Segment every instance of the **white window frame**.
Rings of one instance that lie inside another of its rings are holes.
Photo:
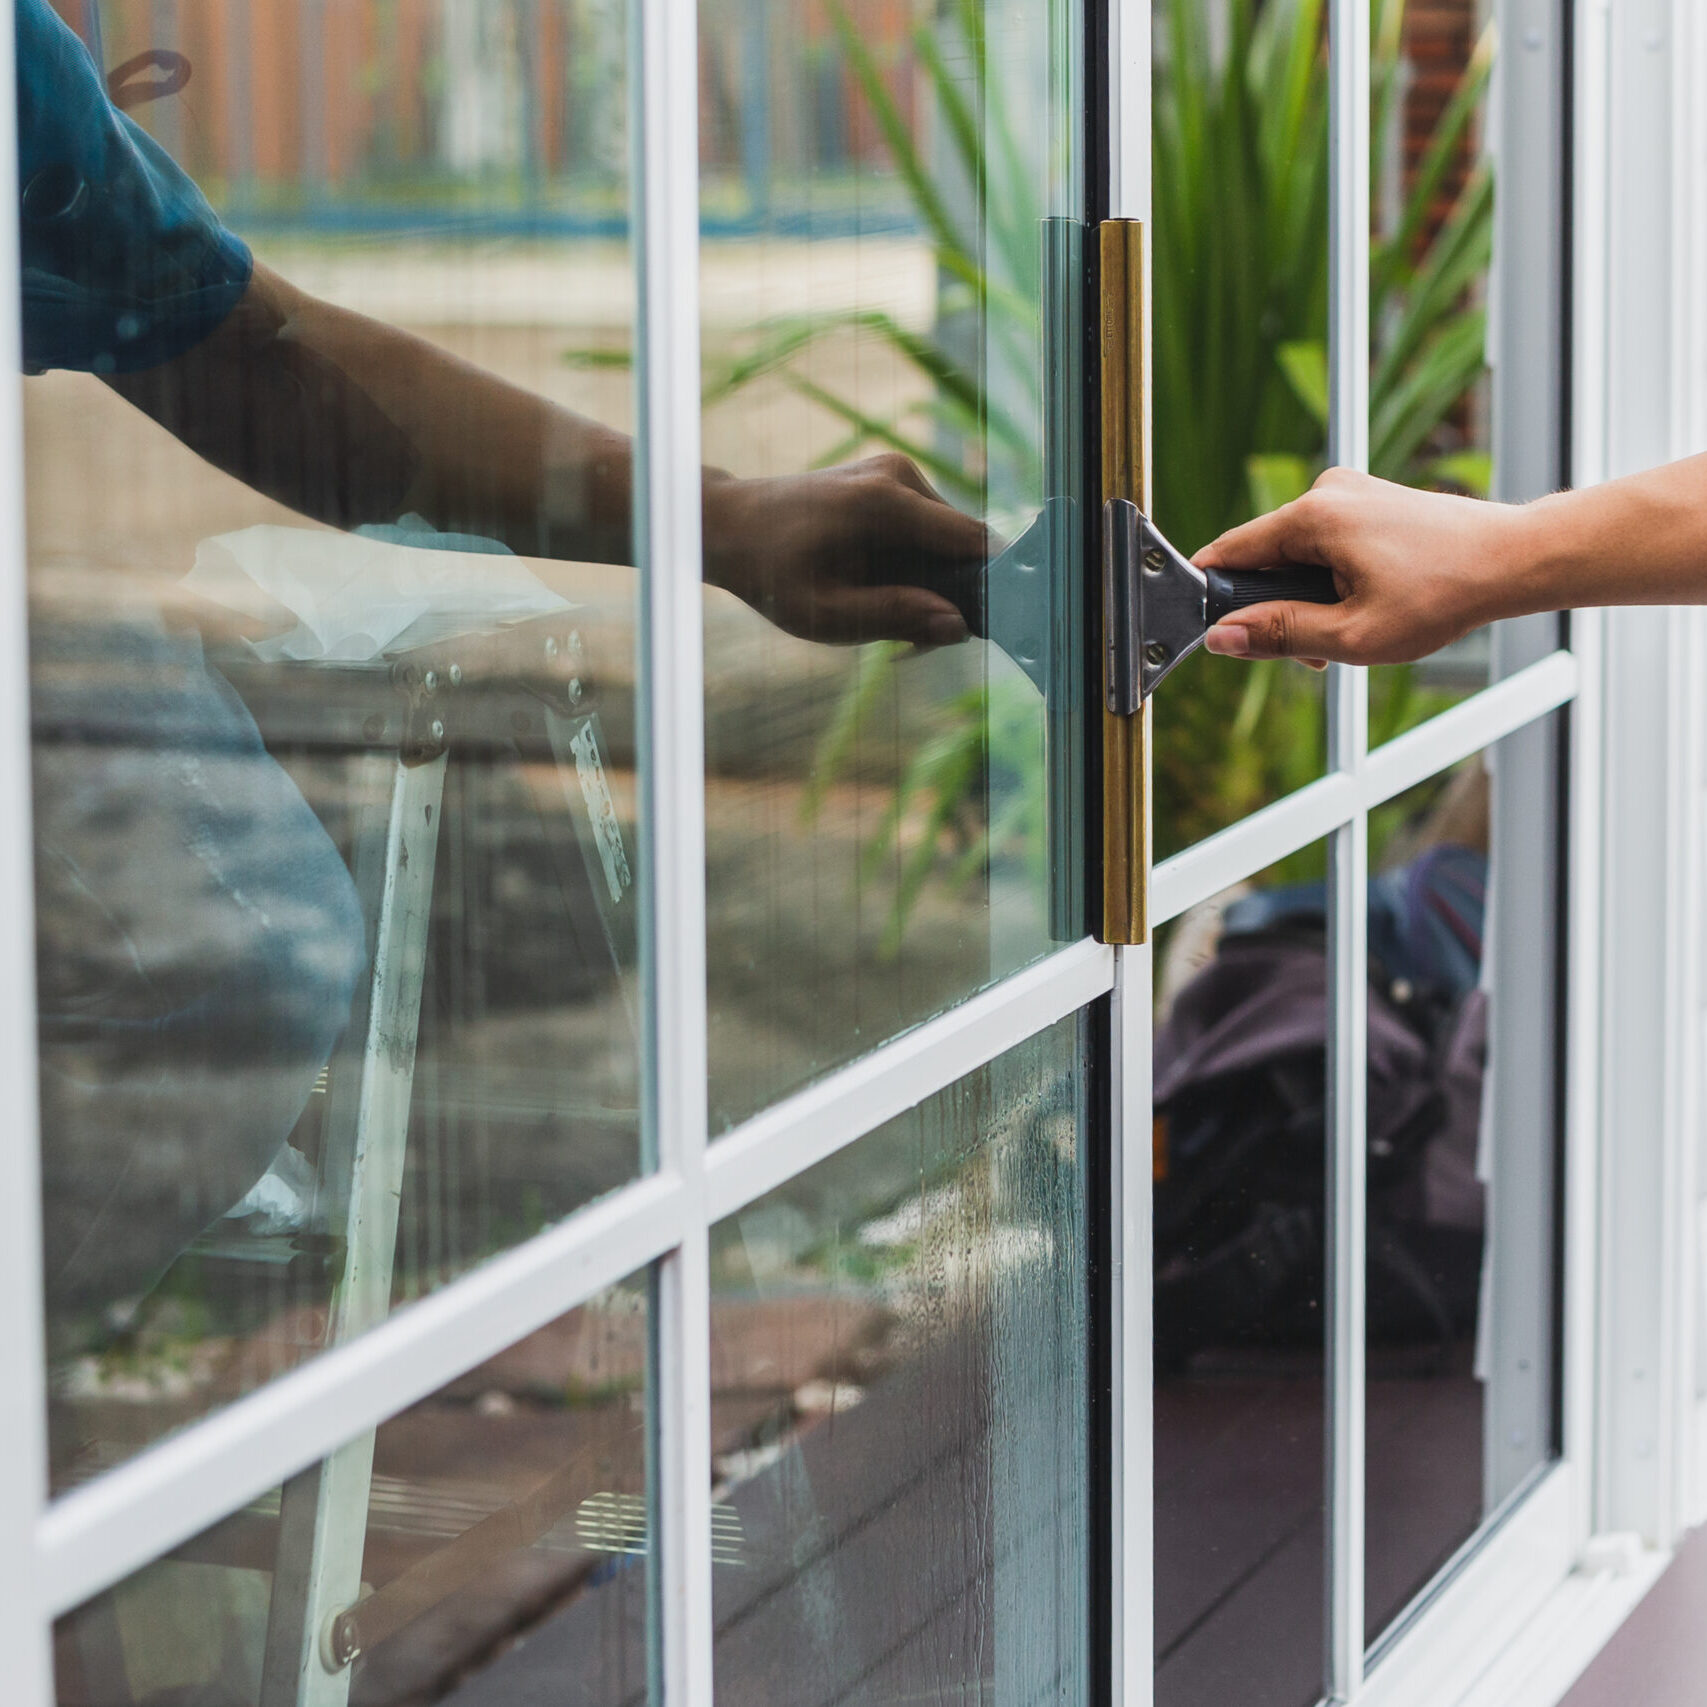
[[[1551,1702],[1652,1577],[1684,1520],[1707,1504],[1707,1410],[1696,1401],[1691,1287],[1697,1246],[1692,1046],[1699,1041],[1701,879],[1688,877],[1707,795],[1707,739],[1666,737],[1699,712],[1705,625],[1667,620],[1640,613],[1576,618],[1571,652],[1554,652],[1400,739],[1370,753],[1363,672],[1331,676],[1331,773],[1158,867],[1152,893],[1157,924],[1300,847],[1332,838],[1334,1041],[1330,1126],[1333,1161],[1334,1369],[1329,1670],[1336,1699],[1375,1706]],[[643,557],[646,1131],[656,1170],[323,1356],[49,1504],[46,1489],[39,1249],[21,404],[14,384],[0,398],[0,647],[0,751],[7,755],[0,846],[0,1077],[9,1139],[0,1160],[0,1644],[17,1707],[51,1703],[51,1620],[625,1275],[653,1264],[658,1342],[658,1498],[664,1700],[687,1707],[712,1704],[708,1231],[713,1223],[1038,1032],[1107,995],[1112,1096],[1112,1698],[1129,1707],[1151,1702],[1150,950],[1070,946],[709,1142],[706,1124],[698,366],[696,21],[691,0],[638,0]],[[1571,705],[1564,1455],[1365,1671],[1362,1635],[1363,948],[1366,817],[1381,802],[1564,705]],[[1683,0],[1618,11],[1602,0],[1570,0],[1576,9],[1573,449],[1579,480],[1638,465],[1704,441],[1703,403],[1668,374],[1667,346],[1706,350],[1701,244],[1675,255],[1669,234],[1703,198],[1694,172],[1655,173],[1681,156],[1702,48]],[[1367,454],[1368,0],[1332,0],[1332,387],[1336,458],[1357,465]],[[1148,217],[1151,18],[1146,0],[1109,0],[1110,215]],[[1537,0],[1502,0],[1507,46],[1539,31],[1541,62],[1558,65],[1560,9]],[[1548,84],[1501,69],[1504,135],[1535,135]],[[11,29],[0,44],[0,184],[16,171]],[[1632,1396],[1612,1354],[1652,1322],[1648,1385]],[[1556,372],[1506,315],[1501,371]],[[17,277],[15,207],[0,208],[0,282]],[[1620,1099],[1657,1089],[1657,1113],[1635,1134]],[[19,370],[17,325],[0,329],[0,372]],[[1636,920],[1619,895],[1666,902]],[[1654,30],[1690,50],[1655,52]]]

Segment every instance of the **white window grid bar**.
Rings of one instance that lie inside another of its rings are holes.
[[[1592,1475],[1600,1371],[1597,1355],[1600,1246],[1599,1132],[1602,959],[1603,660],[1604,613],[1595,611],[1572,617],[1572,639],[1581,674],[1579,699],[1571,717],[1568,792],[1567,940],[1565,1041],[1564,1200],[1561,1234],[1567,1254],[1559,1303],[1563,1313],[1562,1354],[1561,1457],[1573,1472],[1572,1553],[1579,1551],[1595,1528]]]
[[[1154,1699],[1154,1596],[1153,1197],[1149,1136],[1152,1124],[1152,949],[1149,943],[1116,950],[1116,979],[1109,1011],[1111,1153],[1108,1172],[1111,1247],[1106,1296],[1108,1339],[1112,1352],[1109,1489],[1113,1533],[1109,1554],[1113,1579],[1109,1584],[1112,1700],[1121,1707],[1150,1707]]]
[[[1442,1571],[1446,1580],[1430,1588],[1426,1610],[1403,1622],[1374,1651],[1359,1699],[1360,1707],[1433,1707],[1462,1700],[1469,1684],[1479,1683],[1520,1628],[1533,1618],[1561,1582],[1569,1558],[1573,1479],[1566,1466],[1554,1465],[1521,1491],[1492,1532],[1480,1530]],[[1510,1701],[1513,1696],[1477,1692],[1482,1700]]]
[[[644,977],[643,1141],[657,1164],[680,1182],[685,1212],[679,1241],[654,1270],[651,1376],[652,1643],[654,1687],[668,1707],[710,1707],[713,1696],[709,1237],[704,1205],[707,1044],[698,214],[699,174],[698,10],[695,0],[634,0],[638,229],[639,377],[635,521],[642,590],[639,689],[643,856],[641,954]]]
[[[48,1621],[486,1357],[644,1265],[660,1262],[660,1482],[664,1489],[664,1670],[671,1700],[710,1702],[710,1553],[708,1527],[709,1386],[705,1239],[709,1223],[1110,989],[1115,956],[1082,943],[878,1051],[706,1150],[704,1124],[703,840],[698,550],[697,217],[693,9],[677,0],[645,0],[641,14],[643,223],[652,296],[643,298],[645,418],[665,424],[650,434],[642,530],[653,571],[645,632],[653,693],[648,823],[657,991],[648,1009],[657,1073],[649,1089],[661,1169],[404,1312],[363,1340],[330,1353],[41,1511],[45,1488],[34,1146],[7,1161],[15,1226],[6,1247],[12,1285],[4,1345],[14,1356],[4,1500],[26,1518],[9,1529],[2,1569],[14,1575],[14,1677],[26,1701],[37,1662],[46,1702]],[[1157,923],[1320,835],[1357,829],[1370,807],[1573,697],[1576,660],[1559,652],[1357,763],[1336,735],[1337,773],[1166,863],[1156,872]],[[0,875],[13,889],[13,1020],[0,1047],[14,1055],[13,1130],[33,1131],[34,1037],[26,765],[14,767],[15,806]],[[28,754],[27,668],[22,657],[23,549],[14,539],[4,592],[19,615],[13,690],[0,705],[0,734]],[[1132,1242],[1121,1286],[1128,1346],[1148,1328],[1148,1266],[1124,1199],[1149,1196],[1140,1171],[1122,1194],[1122,1223]],[[22,517],[21,421],[15,396],[0,415],[0,461]],[[1112,1041],[1147,1070],[1147,1014],[1119,1003]],[[1147,1464],[1148,1405],[1129,1405],[1116,1457]],[[1147,1072],[1127,1072],[1117,1114],[1147,1131]],[[1336,690],[1338,730],[1360,726],[1361,671]],[[1129,1627],[1132,1657],[1122,1701],[1148,1695],[1147,1650]],[[13,81],[0,63],[0,152],[14,148]],[[1149,1560],[1122,1599],[1148,1619]],[[1336,79],[1335,108],[1367,128],[1367,43],[1362,101],[1349,106]],[[0,220],[0,268],[16,258],[15,214]],[[1121,969],[1132,990],[1148,990],[1142,950]],[[1124,1505],[1147,1514],[1149,1488],[1133,1483]],[[800,1140],[827,1119],[834,1127],[803,1153]],[[1350,151],[1355,169],[1366,170],[1367,147]],[[1366,314],[1351,329],[1367,346]]]
[[[1106,1656],[1109,1699],[1119,1707],[1150,1707],[1154,1699],[1154,1587],[1152,1191],[1152,955],[1149,943],[1114,949],[1114,994],[1108,1005],[1108,1204],[1092,1208],[1107,1215],[1108,1269],[1104,1299],[1109,1359],[1108,1479],[1110,1580],[1107,1585],[1110,1651]],[[1148,0],[1107,0],[1108,214],[1149,222],[1152,204],[1153,9]],[[1153,423],[1145,419],[1143,491],[1150,491]],[[1148,299],[1140,324],[1152,323]],[[1148,298],[1149,276],[1140,282]]]
[[[1333,772],[1263,808],[1157,866],[1152,887],[1152,921],[1161,924],[1228,889],[1238,881],[1332,833],[1336,829],[1572,700],[1578,692],[1579,660],[1574,652],[1556,651],[1372,751],[1357,772]]]
[[[682,1174],[673,1167],[632,1184],[403,1311],[362,1339],[324,1355],[56,1501],[39,1522],[30,1594],[50,1617],[65,1612],[363,1431],[436,1390],[492,1353],[681,1246],[693,1221],[722,1218],[1107,992],[1114,985],[1113,952],[1089,941],[1069,947],[880,1048],[717,1140],[704,1158],[703,1203],[691,1202]],[[1378,750],[1358,777],[1330,776],[1166,862],[1155,873],[1156,920],[1163,921],[1480,749],[1573,697],[1579,660],[1558,652]],[[1131,1287],[1147,1280],[1147,1269],[1131,1268]],[[1133,1186],[1147,1206],[1146,1175]]]
[[[800,1171],[1107,993],[1114,977],[1112,951],[1085,941],[1067,948],[854,1063],[750,1123],[766,1133],[762,1148],[750,1142],[746,1126],[711,1146],[695,1189],[674,1166],[630,1184],[398,1313],[360,1339],[326,1353],[57,1500],[38,1520],[30,1595],[50,1618],[69,1610],[341,1445],[427,1396],[489,1356],[634,1273],[685,1248],[690,1238]]]
[[[1334,832],[1330,843],[1328,956],[1330,1031],[1327,1112],[1328,1237],[1326,1254],[1328,1426],[1327,1430],[1328,1570],[1328,1687],[1334,1701],[1352,1701],[1362,1689],[1365,1641],[1364,1574],[1365,1508],[1365,1269],[1367,1161],[1367,813],[1361,809]]]
[[[33,866],[22,405],[22,387],[13,381],[0,394],[0,588],[0,748],[10,759],[0,770],[0,806],[6,831],[0,837],[0,1084],[5,1085],[0,1170],[0,1392],[0,1440],[6,1447],[0,1469],[0,1641],[12,1697],[24,1707],[46,1707],[52,1696],[50,1629],[35,1605],[34,1533],[46,1492],[45,1388],[38,1145]],[[8,5],[0,38],[0,184],[17,182],[14,33]],[[0,288],[15,288],[19,265],[16,197],[4,197],[0,223]],[[14,376],[23,371],[20,328],[16,312],[0,315],[0,372]]]
[[[1604,798],[1606,713],[1604,675],[1605,613],[1591,612],[1572,617],[1572,641],[1583,671],[1582,714],[1574,717],[1570,781],[1571,823],[1567,1109],[1566,1249],[1575,1257],[1565,1268],[1563,1455],[1573,1475],[1572,1551],[1578,1553],[1599,1524],[1598,1493],[1604,1479],[1598,1435],[1605,1377],[1599,1337],[1604,1266],[1613,1253],[1602,1239],[1600,1115],[1602,1106],[1601,989],[1604,969]],[[1612,7],[1604,0],[1571,0],[1559,17],[1573,44],[1570,78],[1563,94],[1572,139],[1566,264],[1571,279],[1569,472],[1579,486],[1606,479],[1609,473],[1612,299]]]
[[[694,1223],[718,1220],[1108,991],[1114,982],[1113,952],[1088,941],[1064,949],[766,1111],[711,1146],[704,1160],[703,1201],[695,1203],[674,1166],[632,1184],[406,1309],[359,1341],[336,1349],[61,1498],[41,1517],[30,1577],[31,1595],[49,1618],[69,1610],[342,1444],[624,1277],[680,1248]],[[1158,867],[1154,891],[1158,923],[1269,864],[1571,699],[1577,684],[1577,657],[1557,652],[1377,750],[1359,776],[1329,776]],[[1127,1266],[1127,1291],[1142,1292],[1141,1314],[1148,1315],[1147,1267]],[[1127,1183],[1148,1211],[1147,1174]],[[1136,1019],[1129,1006],[1120,1033],[1130,1047]],[[1138,1096],[1134,1074],[1123,1102]]]
[[[67,1612],[370,1428],[374,1428],[511,1344],[658,1259],[682,1242],[691,1213],[680,1177],[666,1174],[639,1181],[398,1313],[367,1336],[329,1351],[54,1501],[35,1525],[33,1598],[48,1618]]]
[[[1332,832],[1329,867],[1328,1249],[1326,1255],[1329,1414],[1327,1432],[1328,1567],[1326,1683],[1332,1699],[1349,1702],[1362,1688],[1364,1652],[1364,1455],[1366,1171],[1367,935],[1367,808],[1360,802],[1349,819]],[[1329,0],[1329,457],[1334,464],[1362,471],[1368,467],[1370,124],[1370,9],[1367,0]],[[1365,768],[1368,748],[1367,671],[1334,665],[1328,683],[1328,744],[1333,771],[1357,780]]]
[[[709,1221],[718,1222],[1107,993],[1114,983],[1113,950],[1087,939],[1053,954],[758,1115],[712,1144],[706,1159],[704,1200]]]

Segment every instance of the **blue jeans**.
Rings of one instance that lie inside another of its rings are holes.
[[[198,637],[128,617],[121,622],[38,621],[32,632],[36,881],[46,1291],[51,1325],[134,1297],[153,1285],[178,1253],[244,1195],[289,1136],[345,1024],[366,957],[362,914],[344,859],[289,777],[267,753],[255,724],[228,684],[206,665]]]

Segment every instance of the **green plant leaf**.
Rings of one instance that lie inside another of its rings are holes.
[[[1412,265],[1412,255],[1447,172],[1490,81],[1497,35],[1496,25],[1490,21],[1480,37],[1469,62],[1433,132],[1408,195],[1398,227],[1391,237],[1377,246],[1371,258],[1371,312],[1378,319],[1385,310],[1388,292]]]
[[[856,81],[914,201],[915,208],[936,240],[938,264],[970,286],[981,307],[991,290],[987,276],[977,260],[972,242],[959,230],[912,137],[905,120],[871,51],[839,0],[826,0],[826,10]]]
[[[1328,367],[1326,346],[1321,340],[1298,340],[1281,343],[1276,349],[1276,359],[1294,395],[1325,432],[1329,418]]]
[[[1467,290],[1485,271],[1491,258],[1493,197],[1491,174],[1484,168],[1471,177],[1407,289],[1401,313],[1381,341],[1371,384],[1372,394],[1377,398],[1393,386],[1418,349],[1463,310],[1460,304]]]
[[[1484,315],[1478,309],[1445,324],[1384,400],[1371,423],[1370,470],[1390,479],[1404,478],[1410,457],[1464,396],[1482,370],[1485,336]]]
[[[702,385],[702,406],[713,406],[755,380],[776,372],[838,326],[834,316],[818,316],[762,323],[754,329],[758,334],[758,341],[752,349],[725,362],[720,371],[706,377]]]
[[[1035,271],[1034,241],[1036,215],[1024,190],[1026,176],[1014,150],[1011,136],[1005,136],[1004,182],[1000,193],[990,193],[989,150],[979,132],[979,117],[968,99],[965,76],[957,76],[942,53],[937,27],[921,22],[913,33],[914,46],[966,178],[983,205],[989,234],[993,237],[1011,281],[1029,280]],[[977,88],[983,84],[978,55],[969,55]],[[983,114],[985,127],[1000,126],[999,115]]]
[[[922,441],[907,436],[895,425],[872,415],[820,385],[791,370],[785,370],[782,377],[790,387],[856,428],[867,438],[904,453],[923,468],[935,475],[942,484],[963,492],[979,493],[979,484],[965,469]]]
[[[1160,0],[1153,133],[1155,479],[1165,526],[1186,547],[1304,491],[1323,454],[1328,413],[1326,362],[1328,187],[1326,47],[1322,0],[1229,0],[1215,41],[1202,0]],[[937,114],[938,160],[916,142],[868,45],[856,39],[842,0],[826,0],[847,62],[939,260],[938,329],[928,334],[874,318],[830,317],[766,329],[732,381],[771,372],[845,422],[842,455],[870,442],[905,450],[947,490],[978,505],[985,489],[1037,491],[1041,446],[1021,404],[994,405],[990,373],[1035,362],[1035,172],[989,64],[984,0],[945,0],[915,38],[915,62]],[[1492,176],[1485,165],[1472,173],[1437,232],[1431,221],[1488,86],[1489,35],[1454,90],[1390,234],[1378,234],[1372,259],[1371,451],[1378,473],[1483,489],[1487,457],[1451,449],[1453,413],[1482,377],[1482,311],[1475,291],[1492,247]],[[883,953],[898,952],[908,915],[928,882],[965,883],[1014,849],[1041,860],[1041,767],[1035,699],[1012,705],[991,684],[938,708],[943,721],[913,753],[863,851],[867,877],[893,886]],[[1320,775],[1325,753],[1321,682],[1285,665],[1236,669],[1200,656],[1182,665],[1159,720],[1154,764],[1157,811],[1169,848],[1182,846]],[[817,338],[856,326],[897,353],[925,383],[924,396],[885,415],[862,407],[801,366]],[[1373,147],[1383,146],[1399,108],[1404,0],[1371,0]],[[859,727],[883,703],[876,661],[856,672],[820,749],[810,799],[850,762]],[[1386,671],[1371,686],[1371,735],[1386,739],[1445,703],[1408,671]],[[1309,853],[1282,862],[1285,873],[1305,875]]]
[[[1253,453],[1245,459],[1251,507],[1254,514],[1264,514],[1296,499],[1309,489],[1314,477],[1314,466],[1310,459],[1287,453]]]
[[[841,771],[858,738],[866,718],[881,692],[892,682],[897,661],[909,650],[902,642],[879,642],[859,648],[853,683],[840,697],[831,720],[816,744],[813,765],[800,801],[800,822],[811,825],[820,813],[827,789]]]
[[[1486,451],[1465,450],[1440,457],[1426,464],[1422,472],[1428,484],[1457,488],[1470,495],[1486,499],[1492,487],[1492,456]]]
[[[627,349],[580,348],[563,351],[561,358],[565,365],[582,369],[610,369],[627,370],[633,367],[633,352]]]

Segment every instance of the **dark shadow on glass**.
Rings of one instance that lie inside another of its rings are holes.
[[[1159,1707],[1217,1707],[1229,1700],[1269,1707],[1304,1707],[1322,1693],[1324,1577],[1324,1311],[1326,950],[1318,844],[1270,875],[1186,914],[1167,935],[1159,965],[1154,1094],[1156,1617],[1156,1697]]]

